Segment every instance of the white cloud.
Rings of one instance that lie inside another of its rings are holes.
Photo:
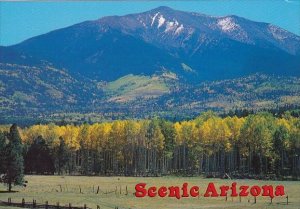
[[[284,0],[285,2],[291,4],[295,4],[300,5],[300,1],[294,0]]]

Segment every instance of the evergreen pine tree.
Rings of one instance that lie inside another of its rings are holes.
[[[65,143],[64,139],[60,137],[60,143],[58,148],[57,151],[56,155],[58,171],[59,175],[63,173],[62,172],[64,169],[68,161],[68,149],[66,144]]]
[[[9,141],[5,149],[5,153],[6,155],[4,159],[4,166],[5,172],[3,176],[2,174],[1,181],[7,185],[9,193],[10,191],[11,193],[12,186],[15,185],[23,185],[24,181],[24,177],[23,173],[24,167],[23,162],[24,164],[23,153],[23,147],[21,141],[20,135],[16,124],[13,124],[10,129],[10,133],[8,135],[8,139]]]
[[[42,137],[43,136],[38,136],[34,141],[32,145],[30,146],[28,151],[25,157],[25,171],[26,173],[45,174],[53,174],[55,169],[54,170],[54,165],[52,157],[50,153],[50,150],[46,142]]]
[[[6,141],[5,134],[2,132],[0,132],[0,178],[1,180],[1,175],[3,175],[5,171],[4,167],[5,161],[5,151]]]

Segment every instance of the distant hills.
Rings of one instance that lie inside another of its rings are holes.
[[[18,117],[25,115],[39,115],[41,110],[46,114],[71,112],[84,113],[98,112],[104,115],[110,111],[117,117],[130,117],[128,109],[132,108],[136,110],[131,117],[144,117],[157,114],[168,115],[174,108],[186,115],[195,114],[207,109],[227,110],[231,108],[266,108],[281,105],[300,103],[299,97],[300,55],[300,37],[272,24],[251,21],[241,17],[231,15],[222,17],[217,17],[196,13],[179,11],[166,7],[160,7],[146,12],[121,16],[104,17],[97,20],[84,22],[31,38],[21,43],[7,47],[0,47],[0,112],[6,118],[12,114]],[[144,108],[144,112],[139,114],[140,108]],[[245,98],[251,92],[253,96]],[[231,90],[225,88],[229,85]],[[287,86],[282,90],[282,85]],[[283,80],[289,83],[282,83]]]

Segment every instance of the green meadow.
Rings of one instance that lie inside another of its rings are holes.
[[[30,202],[34,199],[39,203],[49,202],[49,204],[54,205],[58,202],[62,205],[67,205],[70,203],[74,206],[82,206],[86,203],[88,208],[96,208],[98,204],[101,209],[115,208],[117,205],[119,209],[147,209],[189,209],[208,208],[212,209],[217,208],[280,208],[300,209],[300,181],[275,181],[253,180],[232,180],[210,179],[198,177],[153,177],[149,178],[145,177],[97,177],[75,176],[25,176],[28,183],[26,187],[14,187],[13,189],[19,192],[9,193],[5,193],[6,187],[3,185],[0,186],[0,200],[5,201],[11,196],[13,202],[21,202],[22,198],[25,198],[26,202]],[[241,203],[238,197],[234,198],[228,197],[227,202],[224,197],[208,198],[202,197],[209,182],[214,182],[216,186],[226,185],[230,186],[233,181],[237,182],[238,186],[243,184],[251,186],[256,185],[285,185],[285,192],[289,197],[289,205],[286,205],[286,197],[274,197],[272,205],[269,197],[258,197],[255,205],[254,198],[250,196],[241,198]],[[190,187],[196,185],[200,187],[200,192],[202,196],[194,198],[182,198],[178,200],[175,198],[163,198],[157,197],[151,198],[147,197],[143,198],[136,198],[134,195],[136,183],[146,183],[147,187],[154,186],[182,186],[186,181]],[[0,207],[2,209],[6,208],[14,209],[11,207]]]

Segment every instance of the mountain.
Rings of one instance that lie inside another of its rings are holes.
[[[19,52],[9,47],[0,46],[0,62],[3,63],[8,63],[21,64],[30,65],[32,66],[42,64],[42,61],[31,56],[27,56],[26,54]]]
[[[97,20],[84,22],[34,37],[12,46],[0,47],[0,123],[34,123],[38,121],[50,122],[63,120],[70,122],[93,122],[111,119],[142,118],[157,116],[173,119],[182,119],[195,116],[202,111],[211,110],[222,112],[234,109],[247,109],[258,110],[283,107],[300,106],[300,37],[276,26],[271,24],[251,21],[241,17],[231,15],[222,17],[217,17],[196,13],[179,11],[166,7],[160,7],[143,13],[105,17]]]
[[[103,94],[101,90],[96,88],[96,84],[89,80],[85,79],[78,80],[70,75],[65,71],[54,67],[48,64],[39,65],[34,67],[25,65],[13,64],[6,64],[0,63],[0,113],[4,115],[8,114],[17,115],[31,115],[38,112],[59,111],[63,110],[68,111],[80,106],[88,106],[94,96],[92,95],[102,96]]]
[[[251,21],[241,17],[233,16],[215,17],[197,13],[179,11],[166,7],[161,7],[142,13],[119,16],[104,17],[98,20],[84,22],[29,39],[19,44],[9,47],[9,49],[40,59],[49,61],[56,66],[66,68],[74,75],[78,74],[104,81],[112,81],[129,74],[140,75],[151,75],[165,71],[172,72],[189,81],[197,81],[235,78],[258,72],[277,75],[300,75],[300,37],[276,26],[271,24]]]

